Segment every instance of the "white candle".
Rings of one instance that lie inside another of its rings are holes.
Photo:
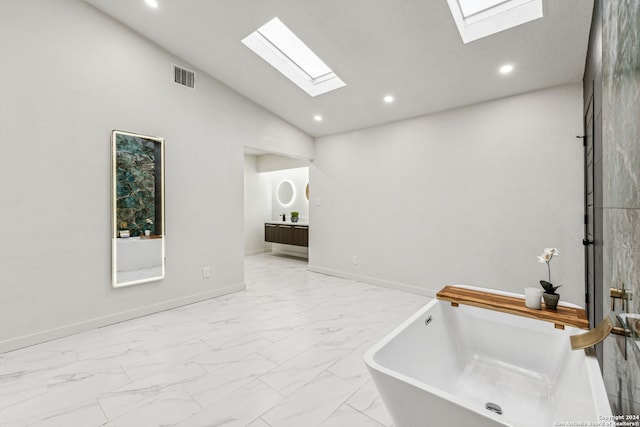
[[[541,309],[541,303],[542,293],[543,293],[542,289],[531,287],[526,287],[525,290],[525,306],[532,309]]]

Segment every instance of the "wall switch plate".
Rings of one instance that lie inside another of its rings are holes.
[[[211,273],[210,272],[210,267],[208,266],[206,266],[202,268],[202,278],[209,278]]]
[[[358,265],[358,256],[354,256],[353,255],[352,260],[353,265]]]
[[[318,197],[316,198],[314,198],[314,203],[316,206],[320,206],[322,203],[322,199]]]

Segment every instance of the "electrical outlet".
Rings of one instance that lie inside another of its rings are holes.
[[[208,266],[206,266],[202,268],[202,279],[209,278],[211,273],[210,271],[210,267]]]
[[[355,256],[352,257],[352,261],[353,265],[358,265],[358,256],[353,255]]]

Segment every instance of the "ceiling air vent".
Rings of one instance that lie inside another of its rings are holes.
[[[174,78],[174,82],[181,85],[186,86],[190,88],[195,88],[195,72],[186,69],[173,64]]]

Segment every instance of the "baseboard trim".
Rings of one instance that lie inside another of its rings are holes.
[[[257,249],[255,250],[251,250],[245,251],[245,256],[250,256],[262,254],[267,253],[272,251],[269,249]]]
[[[351,273],[310,265],[307,266],[308,270],[315,272],[329,275],[352,280],[364,283],[402,291],[434,298],[437,292],[436,290],[426,289],[411,285],[402,283],[389,281],[371,277],[359,275]]]
[[[246,285],[242,283],[176,299],[146,306],[93,319],[64,326],[32,334],[6,340],[0,342],[0,353],[11,351],[87,331],[93,329],[141,317],[175,308],[207,300],[213,298],[244,290],[246,289]]]

